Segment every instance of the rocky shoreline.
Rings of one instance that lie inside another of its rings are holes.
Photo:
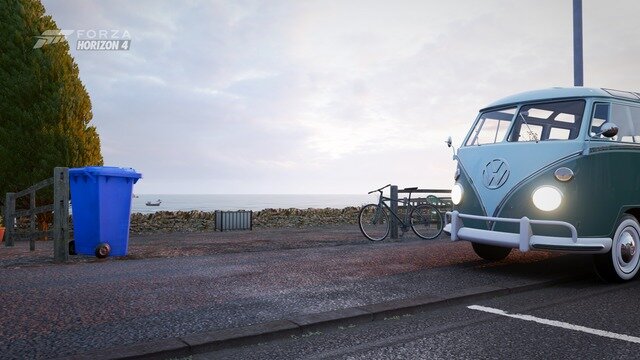
[[[348,207],[341,209],[328,208],[322,209],[268,209],[252,212],[253,228],[294,228],[314,226],[356,224],[359,207]],[[215,212],[194,211],[161,211],[150,214],[135,213],[131,215],[130,233],[138,235],[177,232],[198,232],[215,230]]]

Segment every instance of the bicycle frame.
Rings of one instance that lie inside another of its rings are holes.
[[[410,226],[409,222],[409,216],[411,211],[416,207],[410,204],[411,198],[411,192],[409,192],[409,196],[406,200],[394,199],[389,198],[384,196],[380,190],[380,195],[378,203],[378,209],[385,207],[398,221],[400,225],[401,224],[403,228]],[[399,203],[397,204],[403,203],[407,206],[407,210],[405,214],[403,219],[396,213],[391,208],[385,201],[394,202]]]

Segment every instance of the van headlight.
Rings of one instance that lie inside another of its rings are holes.
[[[562,199],[562,194],[559,189],[554,187],[545,185],[538,188],[533,192],[532,197],[533,202],[535,206],[539,209],[543,211],[552,211],[556,209],[561,205]]]
[[[459,183],[455,183],[452,189],[451,194],[451,199],[454,204],[457,205],[461,202],[463,195],[463,187]]]

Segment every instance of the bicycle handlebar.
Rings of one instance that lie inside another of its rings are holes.
[[[375,190],[373,190],[367,193],[370,194],[376,192],[380,192],[384,189],[391,186],[391,184],[389,184],[387,185]]]

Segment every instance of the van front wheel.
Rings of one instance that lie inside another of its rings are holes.
[[[512,249],[510,248],[500,247],[491,245],[483,244],[472,242],[472,246],[476,254],[480,257],[486,260],[491,261],[498,261],[502,260],[508,256]]]
[[[613,240],[611,250],[605,254],[594,255],[594,264],[597,274],[604,280],[610,282],[621,282],[633,279],[637,274],[640,267],[640,253],[637,248],[640,244],[640,225],[634,216],[626,214],[619,221]]]

